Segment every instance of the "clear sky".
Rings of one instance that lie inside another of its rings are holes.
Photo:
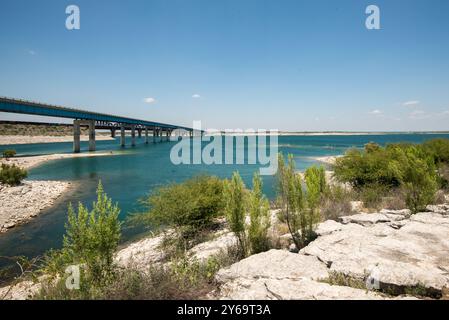
[[[146,119],[191,126],[193,120],[202,120],[205,126],[215,128],[257,128],[304,131],[311,130],[449,130],[449,1],[445,0],[370,0],[318,0],[129,0],[125,1],[101,0],[0,0],[0,95],[33,100]],[[65,8],[72,3],[78,5],[81,12],[81,29],[69,31],[65,26]],[[380,8],[381,30],[366,30],[365,25],[365,8],[373,3]],[[0,113],[0,119],[25,119],[20,117]]]

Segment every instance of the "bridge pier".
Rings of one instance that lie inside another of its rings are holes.
[[[79,153],[80,151],[80,136],[81,132],[80,125],[80,120],[74,120],[73,123],[73,131],[74,135],[73,148],[73,152],[75,153]]]
[[[145,144],[148,144],[149,143],[148,132],[148,127],[145,127],[144,131],[145,129]]]
[[[120,127],[121,135],[120,139],[121,147],[125,147],[125,127],[123,125]]]
[[[114,128],[112,129],[111,130],[111,137],[114,138],[115,138],[116,134],[115,135],[116,129]]]
[[[135,125],[131,125],[131,145],[133,148],[136,144],[135,135]]]
[[[89,122],[88,120],[89,132],[89,151],[95,151],[96,149],[95,132],[95,120],[90,120]]]
[[[138,134],[138,138],[141,138],[142,136],[142,129],[137,129]]]

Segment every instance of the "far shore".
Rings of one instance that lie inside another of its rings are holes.
[[[0,135],[0,146],[12,145],[27,144],[50,143],[73,142],[73,136],[47,136],[41,135],[33,136],[11,135]],[[107,135],[97,134],[95,138],[98,141],[111,140],[115,139]],[[88,141],[89,137],[86,135],[81,135],[81,141]]]
[[[79,153],[56,154],[42,155],[34,156],[18,157],[10,158],[9,160],[1,159],[1,163],[14,164],[18,166],[28,170],[36,167],[46,162],[53,160],[57,160],[71,158],[77,158],[96,157],[117,155],[118,153],[111,151],[106,152],[99,152],[91,153],[93,152]]]

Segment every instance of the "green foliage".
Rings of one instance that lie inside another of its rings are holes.
[[[118,245],[121,234],[121,225],[119,221],[119,216],[120,210],[104,192],[100,182],[97,189],[97,201],[93,203],[93,209],[89,212],[87,208],[80,203],[77,214],[70,205],[68,211],[68,221],[65,226],[66,230],[63,242],[63,248],[59,251],[51,251],[47,256],[45,265],[43,269],[44,273],[52,275],[56,277],[63,275],[66,267],[72,265],[76,265],[81,266],[80,270],[81,274],[81,290],[74,290],[73,295],[90,296],[96,291],[100,289],[112,281],[115,269],[113,257]]]
[[[395,190],[403,190],[405,194],[407,207],[414,213],[424,208],[433,201],[437,188],[439,179],[437,174],[438,170],[435,164],[445,159],[445,141],[434,140],[422,145],[416,145],[404,143],[390,144],[384,148],[371,146],[364,151],[354,150],[348,151],[344,157],[337,159],[334,169],[336,179],[341,182],[350,183],[360,194],[366,206],[375,206],[382,201],[383,197]]]
[[[16,151],[12,149],[7,149],[2,152],[3,158],[8,159],[14,157],[16,155]]]
[[[389,156],[387,151],[384,148],[374,152],[367,153],[356,149],[351,149],[346,153],[344,157],[337,158],[334,168],[334,176],[339,182],[350,183],[355,189],[361,189],[367,185],[378,184],[382,184],[389,188],[396,187],[400,185],[400,163],[395,159]]]
[[[5,164],[1,164],[0,175],[0,181],[1,183],[13,186],[19,185],[22,181],[22,180],[26,178],[28,174],[26,170],[19,167],[13,164],[14,165]]]
[[[255,174],[253,178],[253,188],[250,193],[248,198],[248,202],[250,218],[250,223],[248,233],[248,237],[250,248],[252,254],[263,252],[269,249],[268,231],[270,224],[269,203],[262,193],[262,181],[259,174]]]
[[[289,230],[297,249],[301,249],[315,238],[314,230],[320,218],[319,205],[322,192],[327,189],[324,176],[324,170],[316,167],[312,167],[307,170],[305,174],[305,181],[307,190],[303,190],[302,185],[302,180],[299,174],[296,173],[294,160],[292,155],[289,155],[287,165],[285,162],[283,155],[279,153],[278,158],[278,171],[277,175],[278,187],[278,201],[280,206]]]
[[[223,196],[225,202],[225,206],[224,210],[230,229],[237,237],[241,255],[244,257],[248,254],[248,246],[245,225],[246,210],[245,205],[245,186],[238,172],[234,172],[231,180],[225,180]]]
[[[423,144],[423,147],[427,154],[431,155],[433,158],[435,162],[435,164],[439,164],[444,163],[449,164],[449,139],[439,138],[441,139],[434,139],[427,141]]]
[[[223,182],[216,177],[206,176],[199,176],[178,184],[172,184],[160,188],[156,190],[147,198],[143,200],[143,204],[149,208],[148,212],[141,214],[136,214],[131,217],[130,222],[135,224],[142,225],[151,228],[160,227],[173,229],[176,237],[175,241],[182,250],[188,249],[199,232],[210,226],[214,218],[222,214],[224,204],[223,199]]]
[[[406,192],[406,203],[408,208],[414,213],[424,210],[428,204],[432,203],[435,197],[437,189],[437,180],[436,169],[433,160],[430,156],[425,156],[421,150],[417,148],[409,148],[408,150],[404,150],[405,155],[404,157],[401,181]]]
[[[370,143],[365,144],[364,148],[366,153],[373,153],[379,151],[380,151],[381,148],[380,148],[379,144],[372,142],[368,142]]]

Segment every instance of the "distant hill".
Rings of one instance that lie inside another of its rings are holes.
[[[69,136],[73,135],[73,126],[69,124],[42,125],[22,124],[0,123],[0,135],[6,136],[4,135],[13,136],[17,135],[26,136]],[[88,127],[81,127],[81,135],[88,135]],[[102,134],[102,132],[98,132],[98,134]]]

